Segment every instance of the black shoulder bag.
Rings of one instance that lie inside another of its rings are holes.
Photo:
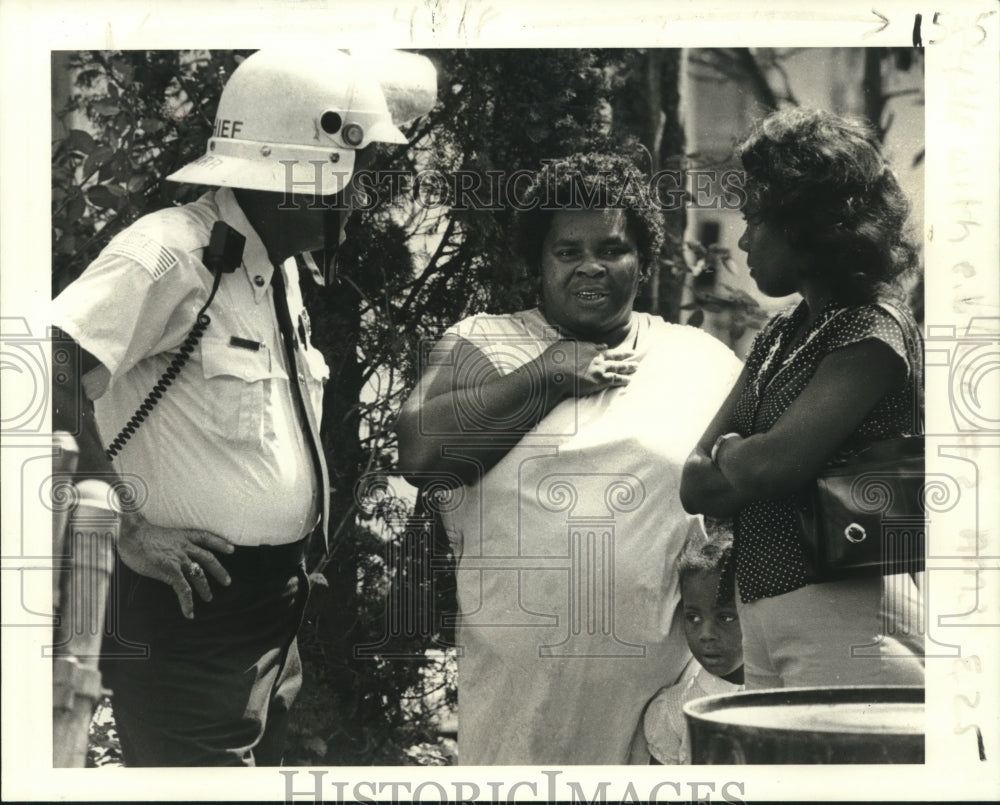
[[[916,433],[880,441],[853,455],[831,462],[817,477],[800,512],[800,522],[805,549],[818,576],[824,580],[866,575],[887,575],[918,572],[924,570],[927,517],[924,496],[925,480],[922,393],[922,351],[919,333],[914,331],[894,303],[882,302],[878,305],[891,315],[900,326],[911,360],[917,406]]]

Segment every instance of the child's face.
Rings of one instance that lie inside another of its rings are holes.
[[[716,598],[720,576],[718,571],[697,570],[685,573],[681,583],[681,594],[684,613],[684,628],[688,645],[696,660],[707,670],[715,676],[726,676],[742,666],[742,634],[734,601],[717,607]]]

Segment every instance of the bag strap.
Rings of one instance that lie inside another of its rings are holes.
[[[922,338],[915,324],[909,320],[895,302],[888,300],[881,300],[876,304],[894,319],[901,329],[905,347],[909,356],[914,389],[914,401],[916,408],[914,419],[916,433],[921,434],[925,432],[924,413],[923,384],[923,353]]]

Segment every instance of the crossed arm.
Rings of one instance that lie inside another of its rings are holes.
[[[450,476],[465,484],[475,481],[501,459],[563,399],[587,395],[609,387],[626,385],[637,364],[631,349],[607,349],[604,345],[581,341],[558,341],[548,346],[538,358],[504,375],[474,343],[455,335],[443,340],[435,349],[433,363],[400,411],[396,425],[399,442],[399,471],[414,484],[427,474]]]
[[[734,437],[724,441],[717,453],[715,464],[710,459],[711,449],[718,437],[736,430],[735,411],[738,399],[748,379],[746,368],[684,465],[681,486],[681,501],[687,512],[730,518],[751,500],[788,496],[813,479],[883,396],[903,379],[905,363],[888,345],[876,340],[865,340],[834,351],[821,361],[812,379],[769,431],[746,437]]]

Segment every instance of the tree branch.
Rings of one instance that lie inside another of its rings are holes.
[[[777,109],[778,101],[759,63],[748,48],[736,48],[735,52],[736,60],[742,69],[755,96],[760,103],[771,110]]]
[[[449,217],[447,225],[435,252],[429,261],[426,267],[411,287],[407,297],[399,308],[399,318],[404,318],[419,292],[422,288],[438,270],[438,262],[443,255],[445,246],[448,242],[456,223],[455,217]]]

